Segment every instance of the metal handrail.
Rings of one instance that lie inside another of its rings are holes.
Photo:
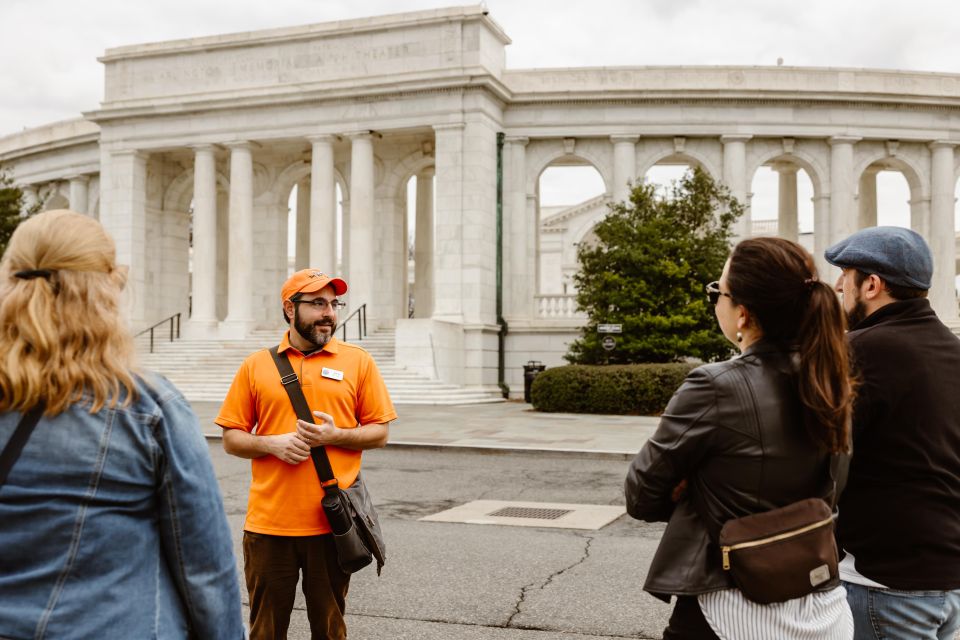
[[[180,338],[180,323],[181,313],[179,312],[158,322],[152,326],[135,334],[134,339],[149,332],[150,340],[150,353],[154,352],[154,333],[156,329],[167,323],[170,323],[169,341],[173,342],[176,336],[176,340]]]
[[[366,303],[364,303],[346,318],[340,325],[339,329],[343,328],[343,335],[342,339],[345,343],[347,340],[347,326],[354,317],[357,316],[359,340],[362,340],[367,334],[366,307]]]

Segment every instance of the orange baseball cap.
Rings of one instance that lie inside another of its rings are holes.
[[[282,300],[288,300],[299,293],[312,293],[320,290],[327,286],[333,286],[336,295],[343,295],[347,290],[347,283],[342,279],[329,276],[316,269],[305,269],[295,272],[283,285],[281,291]]]

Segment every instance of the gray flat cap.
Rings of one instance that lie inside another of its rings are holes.
[[[926,290],[930,288],[933,269],[932,256],[928,245],[918,233],[906,228],[887,226],[880,226],[861,230],[828,248],[824,255],[829,264],[842,268],[853,268],[868,274],[875,274],[890,284]]]

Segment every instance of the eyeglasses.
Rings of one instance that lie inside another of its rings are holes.
[[[295,299],[291,301],[295,304],[306,304],[311,306],[314,310],[321,311],[326,311],[330,308],[335,312],[343,308],[347,304],[335,299],[331,301],[321,298],[310,300],[305,300]]]
[[[721,292],[719,285],[719,281],[714,281],[705,285],[705,289],[708,299],[712,305],[716,306],[718,303],[721,296],[725,296],[733,300],[733,298],[729,293]]]

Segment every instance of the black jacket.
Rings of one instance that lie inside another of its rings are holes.
[[[818,450],[804,428],[791,354],[763,341],[750,347],[742,356],[722,363],[705,365],[692,371],[670,401],[653,437],[645,444],[630,466],[625,485],[627,512],[638,520],[669,521],[649,570],[643,589],[667,601],[670,595],[694,595],[735,586],[722,567],[717,538],[724,521],[773,509],[806,498],[830,495],[829,455]],[[688,489],[677,504],[671,500],[671,491],[683,479],[688,479]],[[838,484],[842,488],[848,460],[844,455]],[[821,588],[834,588],[836,581]]]
[[[841,500],[838,525],[840,545],[854,554],[859,573],[888,587],[909,590],[948,590],[960,588],[960,340],[939,320],[925,298],[892,303],[871,314],[848,334],[856,370],[861,379],[854,419],[854,452],[847,489]]]

